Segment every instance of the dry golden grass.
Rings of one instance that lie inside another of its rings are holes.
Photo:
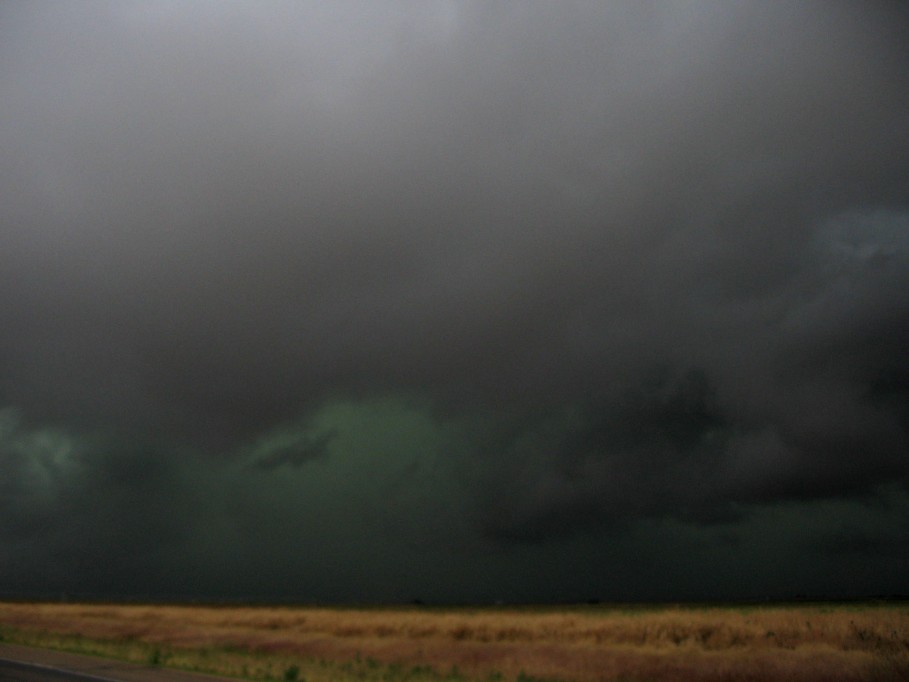
[[[6,639],[72,648],[257,679],[299,678],[311,682],[345,679],[427,680],[443,678],[486,680],[546,679],[588,681],[631,680],[909,680],[909,607],[889,605],[691,608],[681,607],[624,609],[600,607],[565,609],[457,609],[396,608],[388,609],[223,607],[0,603],[0,630]]]

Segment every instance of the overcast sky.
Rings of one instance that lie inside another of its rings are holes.
[[[548,2],[142,2],[8,2],[0,5],[0,593],[268,599],[311,601],[666,599],[909,593],[909,13],[897,2],[684,1]]]

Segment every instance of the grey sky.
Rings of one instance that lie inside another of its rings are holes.
[[[901,4],[878,2],[751,2],[465,3],[7,3],[0,7],[0,367],[0,590],[283,596],[304,599],[492,598],[735,596],[737,581],[702,577],[711,562],[732,568],[763,546],[807,567],[794,580],[773,573],[773,556],[755,570],[754,592],[827,591],[906,592],[909,409],[909,19]],[[689,575],[656,588],[647,569],[668,546]],[[621,579],[571,576],[568,568],[586,561]],[[859,557],[875,566],[879,581],[855,576]],[[847,577],[820,581],[824,566]]]

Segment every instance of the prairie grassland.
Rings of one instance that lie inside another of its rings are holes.
[[[909,605],[808,605],[756,607],[572,608],[497,608],[493,609],[233,607],[0,603],[0,636],[7,641],[74,650],[144,662],[258,680],[413,680],[569,680],[573,681],[640,680],[909,680]]]

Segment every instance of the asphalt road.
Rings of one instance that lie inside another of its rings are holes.
[[[49,682],[74,681],[87,682],[85,677],[62,671],[56,671],[52,669],[44,669],[28,664],[11,661],[0,660],[0,679],[4,682]]]
[[[10,644],[0,643],[0,682],[238,682],[224,678],[126,663],[113,660]]]

